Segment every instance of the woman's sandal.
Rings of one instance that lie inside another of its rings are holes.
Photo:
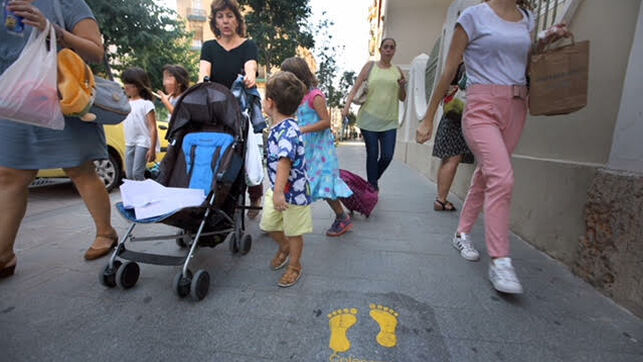
[[[2,278],[6,278],[11,276],[14,275],[15,269],[17,265],[17,256],[15,255],[14,254],[13,258],[8,261],[0,270],[0,279]]]
[[[276,271],[277,270],[281,269],[287,264],[289,260],[289,256],[287,251],[282,251],[280,250],[273,260],[271,262],[271,269]]]
[[[277,286],[284,287],[289,287],[297,283],[300,278],[302,274],[302,267],[297,267],[289,265],[286,271],[279,281]]]
[[[434,206],[434,210],[437,211],[447,211],[452,212],[457,210],[453,204],[451,202],[447,201],[443,202],[437,199],[435,199]]]
[[[94,243],[87,251],[83,257],[87,260],[94,260],[108,254],[118,243],[118,236],[114,229],[112,234],[106,235],[97,235],[95,239]],[[99,239],[107,239],[111,240],[111,244],[109,246],[97,247],[94,246]]]

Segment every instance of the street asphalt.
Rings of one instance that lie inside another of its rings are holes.
[[[449,243],[458,221],[458,214],[433,212],[436,185],[396,160],[381,180],[380,201],[371,217],[354,216],[355,230],[337,239],[324,236],[334,216],[323,201],[313,205],[314,233],[305,237],[302,280],[287,290],[276,286],[281,273],[271,271],[268,266],[277,249],[274,243],[258,229],[258,221],[249,221],[248,230],[255,238],[249,255],[231,255],[227,245],[200,249],[191,270],[208,269],[211,279],[209,295],[200,302],[175,297],[170,286],[178,268],[141,265],[141,276],[134,289],[106,288],[98,283],[98,275],[108,258],[87,262],[81,257],[94,238],[94,227],[84,204],[69,183],[31,189],[27,214],[17,239],[18,268],[14,277],[0,280],[0,361],[451,361],[643,361],[643,322],[572,274],[569,269],[512,235],[513,261],[526,293],[517,297],[496,294],[487,279],[487,262],[482,218],[471,235],[483,256],[479,262],[466,262]],[[350,143],[339,146],[341,167],[365,175],[365,152],[363,144]],[[177,255],[182,252],[172,240],[135,244],[136,249]],[[171,233],[174,228],[158,224],[137,227],[137,235]],[[113,221],[120,234],[125,233],[128,224],[114,211]],[[113,192],[112,204],[120,200],[119,192]],[[458,209],[462,202],[451,196]]]

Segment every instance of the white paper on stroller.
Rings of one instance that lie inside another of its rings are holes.
[[[127,180],[120,186],[124,208],[134,208],[136,219],[144,219],[154,217],[170,213],[185,208],[198,206],[202,205],[206,197],[205,192],[201,189],[179,188],[168,188],[152,180],[136,181]]]
[[[158,183],[152,180],[139,181],[129,180],[125,179],[120,187],[121,194],[123,205],[126,209],[130,209],[143,206],[152,203],[159,201],[163,198],[163,192],[165,187]]]

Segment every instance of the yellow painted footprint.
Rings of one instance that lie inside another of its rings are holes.
[[[347,335],[349,329],[356,324],[358,320],[357,317],[358,310],[354,308],[350,309],[341,309],[334,311],[328,315],[331,332],[329,346],[334,352],[339,353],[348,351],[352,347]]]
[[[395,347],[397,343],[396,329],[398,324],[398,318],[399,314],[392,309],[379,305],[371,304],[370,307],[371,310],[369,314],[378,324],[380,328],[380,332],[377,336],[376,339],[379,344],[385,347],[390,348]]]

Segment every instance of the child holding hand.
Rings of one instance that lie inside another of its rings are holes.
[[[318,82],[303,58],[292,57],[285,60],[281,65],[281,70],[291,72],[297,76],[306,86],[306,94],[297,111],[297,117],[304,140],[309,179],[311,187],[313,202],[324,198],[335,214],[335,220],[331,226],[326,232],[326,236],[335,237],[340,236],[351,230],[353,226],[351,219],[345,212],[339,198],[349,198],[353,193],[340,177],[339,166],[334,137],[330,129],[330,117],[324,94],[317,87]]]
[[[291,260],[286,271],[278,282],[279,287],[290,287],[298,281],[302,274],[301,257],[303,249],[303,235],[312,232],[311,193],[306,170],[305,150],[299,124],[291,117],[296,111],[306,91],[303,83],[291,72],[281,72],[270,78],[266,86],[266,95],[263,106],[265,113],[271,117],[272,123],[268,140],[268,172],[271,188],[265,193],[262,219],[259,227],[268,233],[279,244],[279,251],[271,263],[272,270],[282,269]]]

